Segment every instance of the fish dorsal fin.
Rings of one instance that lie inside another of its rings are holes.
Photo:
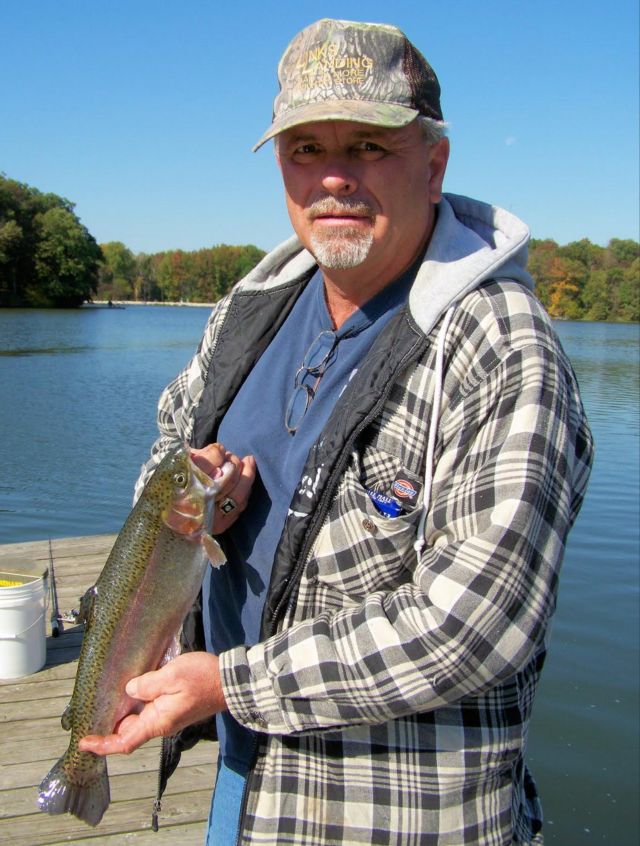
[[[205,532],[201,538],[201,542],[213,567],[218,569],[226,562],[226,558],[220,546],[211,535]]]
[[[61,717],[61,724],[62,728],[66,731],[70,730],[72,726],[74,710],[73,696],[65,709]]]
[[[80,607],[74,621],[77,624],[84,622],[86,627],[90,624],[96,596],[96,586],[94,585],[86,591],[80,601]]]

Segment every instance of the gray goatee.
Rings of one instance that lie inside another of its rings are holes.
[[[320,232],[312,232],[310,240],[313,254],[320,265],[330,269],[347,269],[360,265],[366,258],[374,240],[373,227],[368,228],[364,233],[359,227],[337,226],[323,226]],[[321,215],[333,214],[337,215],[352,214],[364,215],[375,222],[375,213],[370,205],[362,201],[347,197],[338,200],[332,197],[325,197],[313,203],[306,213],[311,221]]]

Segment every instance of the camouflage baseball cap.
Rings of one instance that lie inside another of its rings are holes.
[[[302,30],[290,43],[278,66],[279,93],[274,102],[273,123],[255,146],[254,151],[279,133],[294,126],[315,121],[334,120],[348,120],[394,128],[408,125],[418,114],[443,121],[440,103],[440,87],[435,73],[422,55],[398,28],[391,25],[323,19]]]

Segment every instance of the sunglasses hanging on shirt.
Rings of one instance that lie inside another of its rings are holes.
[[[287,430],[291,435],[296,433],[314,397],[320,381],[330,358],[337,344],[340,339],[333,330],[324,330],[314,340],[304,356],[302,364],[296,373],[293,392],[287,405],[284,421]],[[313,387],[301,382],[307,374],[317,377]]]

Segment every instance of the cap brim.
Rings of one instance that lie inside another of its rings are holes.
[[[307,104],[287,111],[275,120],[267,131],[253,148],[254,152],[270,139],[282,132],[293,127],[313,122],[337,120],[352,121],[392,128],[399,128],[407,125],[417,117],[419,111],[400,105],[361,100],[341,100],[333,99],[322,102]]]

